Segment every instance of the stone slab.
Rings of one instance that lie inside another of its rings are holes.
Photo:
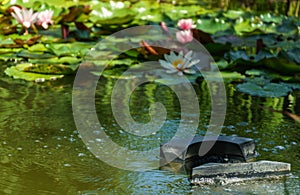
[[[213,185],[218,184],[222,185],[234,183],[239,182],[243,182],[251,180],[268,179],[275,179],[280,178],[284,176],[289,176],[291,169],[291,164],[287,163],[272,161],[256,161],[258,162],[238,163],[211,163],[203,165],[193,168],[192,172],[191,183],[195,185]]]

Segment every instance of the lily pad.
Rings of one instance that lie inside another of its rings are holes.
[[[206,14],[212,12],[202,7],[196,5],[186,6],[175,6],[171,4],[166,4],[161,6],[162,10],[163,13],[172,20],[175,21],[176,21],[182,18],[190,18],[195,16],[198,14]]]
[[[197,20],[197,29],[200,29],[208,33],[213,34],[214,34],[220,31],[225,31],[231,29],[231,25],[230,23],[225,21],[224,19],[220,18],[216,18],[212,19],[201,19]]]
[[[130,22],[134,19],[136,14],[133,10],[125,8],[117,9],[113,9],[107,6],[106,7],[102,6],[98,6],[94,8],[90,15],[90,16],[89,20],[95,24],[106,25],[116,25],[125,24]]]
[[[26,64],[19,64],[15,66],[9,67],[5,69],[5,73],[9,76],[13,77],[15,79],[21,79],[29,81],[42,82],[48,80],[54,80],[58,79],[63,78],[64,75],[50,74],[41,74],[29,72],[22,71],[32,65],[28,63],[24,63]]]
[[[17,53],[18,58],[19,57],[27,58],[36,59],[46,59],[56,57],[53,55],[48,53],[38,52],[31,52],[27,50],[23,50]]]
[[[266,67],[276,71],[280,73],[291,75],[293,75],[296,73],[300,73],[300,65],[297,64],[285,58],[279,57],[273,57],[271,58],[266,58],[262,60],[262,62]]]
[[[267,27],[262,23],[256,23],[252,22],[248,19],[244,20],[243,18],[240,18],[236,23],[234,26],[234,31],[235,29],[236,34],[241,35],[248,35],[264,34]]]
[[[235,61],[239,59],[246,60],[244,61],[249,61],[250,59],[246,52],[247,51],[241,50],[237,50],[239,51],[231,51],[225,54],[225,58],[229,59],[230,60]]]
[[[300,65],[300,48],[295,48],[293,49],[286,51],[288,52],[282,51],[281,50],[281,54],[291,60]]]
[[[28,63],[29,62],[33,64],[68,64],[72,65],[79,64],[82,60],[81,58],[66,56],[67,57],[56,58],[58,57],[46,59],[40,60],[42,59],[28,59]]]
[[[238,84],[237,86],[237,90],[241,92],[255,96],[266,97],[278,97],[287,96],[289,92],[293,91],[291,89],[291,88],[281,84],[275,83],[269,83],[263,86],[257,85],[256,83],[252,82],[245,82],[247,83]]]
[[[86,43],[76,42],[74,43],[51,44],[45,46],[53,53],[57,56],[84,56],[94,44],[92,43]]]
[[[45,44],[37,44],[30,46],[28,49],[28,51],[33,52],[45,52],[49,50],[43,45]]]
[[[277,24],[282,22],[283,18],[283,16],[278,16],[272,15],[269,13],[265,13],[267,14],[262,14],[259,16],[262,20],[262,21],[270,23],[277,23]]]
[[[50,64],[52,65],[44,64],[30,64],[29,66],[23,67],[22,71],[27,72],[39,73],[46,74],[56,74],[54,75],[61,74],[65,74],[63,75],[70,74],[74,74],[78,66],[68,66],[60,64]]]
[[[244,11],[230,10],[228,11],[223,13],[224,16],[231,19],[236,19],[243,16],[245,13]]]
[[[276,30],[278,31],[276,32],[282,33],[288,35],[294,35],[298,34],[298,27],[292,20],[288,19],[285,19],[283,20],[281,25],[277,26]]]

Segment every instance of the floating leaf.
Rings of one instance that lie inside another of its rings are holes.
[[[73,66],[68,66],[60,64],[53,64],[49,65],[45,64],[29,64],[31,65],[26,64],[29,66],[23,67],[22,71],[27,72],[37,73],[48,74],[56,74],[54,75],[61,74],[59,75],[63,74],[65,75],[70,74],[74,74],[77,67],[78,66],[71,67]]]
[[[223,69],[224,69],[228,68],[229,64],[226,60],[222,59],[218,61],[210,64],[218,66],[218,68],[222,70]]]
[[[281,85],[286,86],[294,90],[300,90],[300,83],[280,83]]]
[[[222,71],[220,73],[211,71],[207,71],[209,72],[205,72],[206,78],[204,79],[208,79],[212,81],[215,80],[219,82],[221,77],[224,81],[241,80],[245,79],[245,76],[240,73],[236,72],[232,72]],[[197,75],[202,78],[204,76],[200,74],[201,75]]]
[[[287,58],[290,60],[295,62],[296,63],[300,64],[300,48],[295,48],[290,50],[289,50],[285,52],[286,51],[281,51],[281,55],[285,56]]]
[[[231,19],[236,19],[243,16],[245,13],[244,11],[230,10],[228,11],[223,13],[224,16]]]
[[[134,19],[136,14],[133,10],[125,8],[121,9],[116,9],[112,10],[109,8],[102,7],[98,6],[100,7],[95,7],[91,13],[89,19],[91,21],[95,24],[106,25],[116,25],[125,24],[130,22]]]
[[[262,14],[258,17],[260,17],[262,21],[269,23],[277,23],[277,24],[282,22],[283,18],[283,16],[278,16],[272,15],[269,13],[265,13],[267,14]]]
[[[250,59],[246,52],[247,51],[241,50],[237,50],[239,51],[230,51],[230,52],[226,54],[225,58],[229,59],[230,60],[235,61],[239,59],[246,60],[244,61],[249,61]]]
[[[41,74],[29,72],[24,72],[23,70],[28,67],[32,65],[28,63],[24,63],[26,64],[19,64],[15,66],[9,67],[5,69],[5,73],[9,76],[13,77],[15,79],[21,79],[29,81],[42,82],[46,80],[55,80],[63,77],[65,75],[58,75],[52,74],[54,75],[48,74]]]
[[[136,60],[131,59],[129,58],[125,58],[127,59],[122,59],[106,60],[98,60],[93,62],[94,65],[99,66],[108,66],[105,68],[110,68],[115,66],[118,65],[126,66],[130,66],[136,63]]]
[[[254,96],[267,97],[280,97],[288,95],[288,93],[292,91],[291,88],[284,86],[280,84],[274,83],[269,83],[263,86],[258,85],[252,82],[245,82],[247,83],[238,84],[237,87],[238,91],[249,94]]]
[[[280,73],[292,75],[296,73],[300,73],[300,65],[297,64],[287,59],[279,57],[273,57],[271,58],[267,58],[262,60],[262,62],[266,67],[276,71]]]
[[[256,56],[255,55],[254,61],[257,62],[264,59],[268,58],[275,57],[275,55],[268,51],[264,49],[260,50]]]
[[[222,78],[225,80],[240,80],[245,79],[245,76],[240,73],[236,72],[229,72],[221,71]]]
[[[276,31],[277,29],[277,32],[286,34],[287,35],[294,35],[298,34],[298,27],[293,21],[288,19],[285,19],[283,20],[281,25],[277,26]]]
[[[215,18],[213,19],[198,19],[197,22],[197,29],[203,30],[205,32],[212,34],[214,34],[220,31],[225,31],[231,29],[231,25],[230,23],[225,21],[224,19]]]
[[[48,53],[38,52],[30,52],[27,50],[23,50],[17,53],[18,58],[19,57],[27,58],[36,59],[46,59],[56,57],[53,55]]]
[[[28,59],[28,62],[35,64],[68,64],[72,65],[80,63],[83,60],[81,59],[76,57],[72,57],[66,56],[67,57],[56,58],[58,57],[46,59],[40,60],[42,59]]]
[[[60,44],[56,43],[47,45],[46,47],[53,53],[57,56],[84,56],[94,44],[92,43],[74,42],[76,43],[68,43]]]
[[[245,20],[241,19],[234,25],[234,28],[235,32],[239,35],[250,35],[263,34],[266,32],[263,29],[267,28],[263,26],[264,25],[260,23],[258,24],[253,23],[248,19]]]
[[[45,52],[49,50],[43,45],[45,44],[36,44],[34,45],[29,47],[28,50],[28,51],[33,52]]]
[[[263,70],[253,69],[249,70],[248,69],[245,73],[246,75],[255,76],[261,76],[266,74]]]

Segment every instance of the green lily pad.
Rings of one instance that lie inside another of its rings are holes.
[[[231,25],[230,23],[225,21],[224,19],[220,18],[216,18],[212,19],[198,19],[197,22],[197,29],[203,30],[205,32],[212,34],[214,34],[220,31],[225,31],[231,29]]]
[[[245,79],[245,76],[240,73],[236,72],[229,72],[221,71],[222,78],[225,80],[241,80]]]
[[[263,22],[272,23],[276,23],[278,24],[282,22],[283,18],[283,16],[278,16],[272,15],[269,13],[264,13],[266,14],[262,14],[259,16]]]
[[[24,63],[26,64],[18,64],[18,65],[6,68],[4,72],[9,76],[13,77],[15,79],[21,79],[29,81],[42,82],[48,80],[54,80],[58,79],[63,78],[64,75],[50,74],[41,74],[29,72],[24,72],[23,70],[28,67],[32,65],[28,63]]]
[[[288,35],[296,35],[298,32],[298,27],[293,21],[288,19],[285,19],[283,20],[281,25],[277,26],[276,30],[278,31],[276,32],[282,33]]]
[[[269,83],[263,86],[257,85],[256,83],[252,82],[245,82],[247,83],[238,84],[237,86],[237,90],[241,92],[255,96],[266,97],[278,97],[287,96],[289,92],[291,92],[292,91],[290,87],[285,86],[281,84],[275,83]]]
[[[31,65],[25,64],[28,66],[24,67],[21,68],[23,68],[22,71],[27,72],[37,73],[48,74],[56,74],[54,75],[61,74],[59,75],[63,74],[65,75],[70,74],[74,74],[78,66],[68,66],[60,64],[53,64],[49,65],[45,64],[29,64]]]
[[[30,52],[45,52],[49,50],[43,45],[45,44],[36,44],[31,46],[28,48],[29,53]]]
[[[132,5],[131,9],[136,12],[135,20],[134,18],[133,24],[142,25],[144,25],[148,23],[149,22],[156,22],[158,23],[164,20],[163,16],[164,17],[160,7],[159,3],[155,1],[140,1]]]
[[[280,73],[291,75],[293,75],[296,73],[300,73],[300,65],[297,64],[285,58],[279,57],[273,57],[271,58],[266,58],[262,60],[262,64],[266,65],[264,66],[266,67],[276,71]]]
[[[225,54],[225,58],[230,59],[228,60],[236,61],[240,59],[247,61],[251,60],[250,59],[246,52],[247,51],[241,50],[237,50],[239,51],[231,51]]]
[[[269,51],[262,49],[264,50],[260,50],[256,56],[255,55],[254,61],[257,62],[264,59],[274,57],[276,56]]]
[[[56,57],[53,55],[48,53],[38,52],[31,52],[27,50],[21,50],[21,51],[17,53],[17,57],[29,58],[34,59],[46,59]]]
[[[106,60],[99,60],[92,62],[95,64],[93,65],[100,66],[107,66],[107,68],[109,68],[113,67],[117,65],[126,66],[130,66],[136,63],[136,60],[135,60],[128,58],[124,58],[126,59],[122,59]]]
[[[66,56],[65,57],[57,58],[58,57],[46,59],[40,60],[42,59],[28,59],[28,63],[29,62],[33,64],[68,64],[72,65],[79,64],[82,60],[81,58]]]
[[[245,74],[249,76],[256,76],[255,79],[258,76],[262,77],[262,76],[271,80],[287,82],[293,82],[298,81],[292,76],[284,75],[274,72],[269,71],[267,70],[251,69],[246,71]]]
[[[243,16],[245,13],[244,11],[230,10],[228,11],[223,13],[224,16],[231,19],[236,19]]]
[[[222,59],[218,61],[211,64],[218,66],[218,68],[222,70],[228,68],[229,67],[229,63],[224,59]]]
[[[300,83],[279,83],[282,85],[292,88],[294,90],[300,90]]]
[[[47,48],[53,53],[57,56],[78,56],[83,57],[89,50],[94,44],[92,43],[74,42],[76,43],[63,43],[59,44],[57,43],[46,45]]]
[[[244,73],[247,75],[252,76],[261,76],[266,74],[265,71],[257,69],[250,69],[252,70],[248,70]]]
[[[235,81],[240,80],[244,80],[245,78],[245,76],[240,73],[236,72],[232,72],[222,71],[220,73],[211,71],[207,71],[209,72],[205,72],[206,79],[209,79],[210,81],[214,81],[214,80],[219,82],[221,78],[221,76],[223,80],[227,82]],[[203,74],[202,76],[201,74],[197,76],[203,78]]]
[[[264,24],[260,23],[256,23],[252,22],[248,19],[244,20],[245,19],[239,19],[234,26],[234,31],[235,29],[236,34],[241,35],[245,35],[250,36],[248,35],[264,34],[267,28]]]
[[[125,24],[130,22],[134,19],[136,14],[133,10],[125,8],[119,9],[114,9],[102,7],[95,7],[91,13],[89,19],[89,20],[95,24],[108,25],[116,25]]]
[[[175,6],[171,4],[163,4],[161,7],[162,10],[161,11],[169,18],[173,21],[176,21],[183,18],[190,18],[195,16],[199,14],[206,14],[212,12],[202,7],[196,5],[186,6]]]
[[[300,65],[300,48],[294,48],[290,50],[289,50],[285,52],[286,51],[281,51],[280,55],[281,55],[296,63]]]

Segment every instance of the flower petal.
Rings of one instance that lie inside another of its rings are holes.
[[[160,65],[167,69],[172,69],[170,70],[175,69],[173,65],[168,62],[163,60],[159,60]]]
[[[195,70],[191,69],[184,69],[183,72],[189,74],[195,74],[197,72]]]
[[[180,72],[176,69],[172,70],[167,70],[166,73],[171,74],[178,72]]]
[[[200,62],[200,59],[196,59],[198,60],[194,60],[190,62],[190,63],[186,65],[186,68],[189,68]]]
[[[188,60],[190,60],[192,56],[193,52],[191,49],[189,52],[185,54],[185,58]]]
[[[183,74],[183,72],[182,71],[178,71],[177,75],[178,74],[180,76],[184,75]]]

